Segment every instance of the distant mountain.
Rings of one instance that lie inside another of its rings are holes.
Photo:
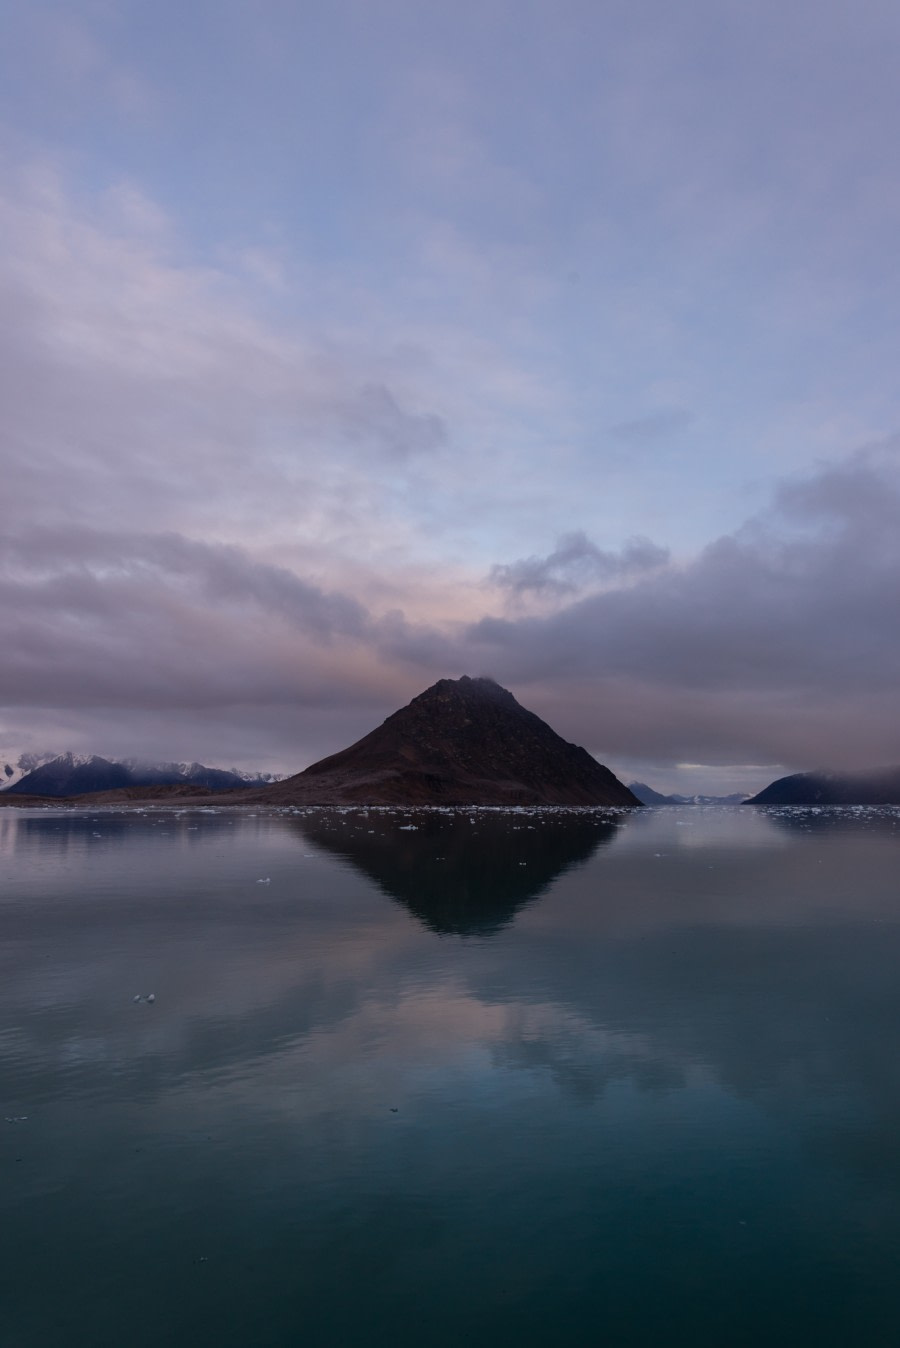
[[[254,797],[275,804],[329,804],[342,803],[445,805],[534,805],[635,806],[640,803],[628,788],[584,749],[567,742],[491,679],[462,677],[456,680],[442,679],[385,720],[383,724],[356,743]]]
[[[644,783],[632,782],[628,787],[643,805],[737,805],[745,802],[746,796],[740,793],[723,796],[698,795],[688,796],[675,794],[663,795]]]
[[[37,795],[63,797],[131,785],[130,773],[123,765],[97,756],[76,755],[68,753],[41,765],[7,789],[8,794]]]
[[[683,803],[680,797],[676,798],[661,794],[643,782],[630,782],[627,787],[643,805],[657,805]]]
[[[274,780],[270,774],[246,776],[233,771],[210,768],[198,763],[145,763],[138,760],[111,760],[95,755],[79,755],[68,753],[51,758],[41,756],[41,761],[27,771],[16,776],[9,774],[8,783],[3,789],[6,793],[63,798],[90,793],[136,787],[192,785],[213,792],[268,784]]]
[[[867,805],[900,804],[900,767],[865,772],[841,773],[823,770],[790,775],[775,781],[749,800],[747,804],[776,805]]]

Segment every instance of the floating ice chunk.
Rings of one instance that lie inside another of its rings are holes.
[[[271,882],[270,876],[265,878],[257,879],[257,884],[270,884]]]
[[[150,1004],[155,1003],[156,998],[154,993],[147,994],[146,1001]]]

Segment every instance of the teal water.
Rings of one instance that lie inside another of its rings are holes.
[[[720,810],[697,807],[624,813],[498,812],[0,812],[0,1342],[4,1348],[71,1348],[502,1345],[880,1348],[900,1342],[900,810]]]

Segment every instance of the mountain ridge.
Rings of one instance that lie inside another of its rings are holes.
[[[68,752],[58,756],[35,755],[39,762],[0,789],[7,796],[27,795],[55,798],[68,798],[92,793],[155,787],[191,786],[214,792],[252,787],[272,781],[270,774],[243,775],[231,770],[211,768],[199,763],[154,763],[139,759],[109,759],[96,755]]]

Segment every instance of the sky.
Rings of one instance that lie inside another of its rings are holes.
[[[35,0],[0,3],[0,760],[28,751],[91,752],[292,773],[353,741],[440,677],[489,675],[623,777],[670,791],[754,791],[784,772],[900,763],[900,137],[900,8],[886,0],[684,0],[458,0],[452,5],[409,0]]]

